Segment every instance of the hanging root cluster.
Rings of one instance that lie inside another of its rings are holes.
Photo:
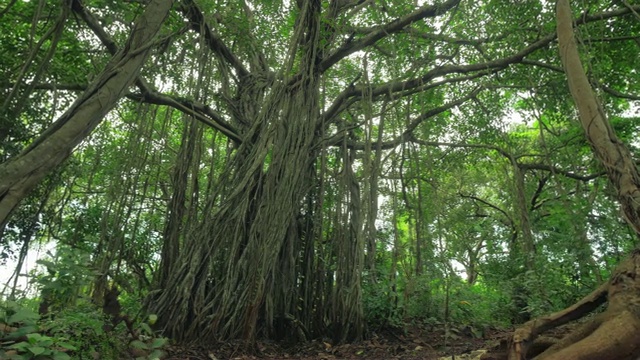
[[[324,126],[320,117],[318,57],[320,46],[320,2],[304,2],[291,45],[290,58],[278,75],[252,74],[243,78],[238,85],[234,115],[243,139],[218,182],[218,196],[211,196],[200,223],[185,236],[181,245],[171,258],[173,263],[163,263],[164,271],[157,291],[149,297],[148,311],[158,315],[159,325],[167,336],[183,342],[240,339],[252,341],[258,336],[280,339],[296,334],[294,341],[309,340],[311,336],[333,335],[338,342],[360,337],[363,329],[360,281],[363,261],[336,261],[363,256],[360,220],[352,224],[353,214],[335,218],[341,225],[333,227],[333,238],[320,240],[326,235],[322,223],[322,174],[318,175],[317,164]],[[352,206],[335,205],[343,211],[359,212],[357,181],[352,176],[344,182],[350,190],[342,192]],[[345,162],[345,173],[352,164]]]

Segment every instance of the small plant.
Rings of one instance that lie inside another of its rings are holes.
[[[8,349],[17,351],[14,353],[10,353],[7,350],[8,359],[18,359],[22,360],[33,359],[43,359],[66,360],[72,358],[63,351],[74,350],[76,349],[68,343],[56,342],[54,338],[36,333],[26,334],[26,341],[22,341],[9,346]]]
[[[153,314],[148,316],[148,321],[140,324],[139,335],[140,333],[139,339],[133,340],[130,344],[131,352],[136,356],[136,360],[157,360],[163,358],[166,353],[162,350],[168,343],[168,339],[163,337],[157,337],[157,334],[152,331],[151,327],[157,320],[157,316]]]
[[[102,359],[116,358],[120,358],[120,354],[125,350],[127,335],[124,331],[109,332],[105,331],[105,325],[108,320],[98,307],[88,301],[83,299],[75,306],[56,313],[51,319],[45,319],[41,326],[49,335],[59,339],[63,339],[77,348],[74,352],[74,357],[91,359],[98,353]]]
[[[38,333],[39,329],[37,324],[40,316],[30,309],[21,306],[14,302],[7,302],[0,305],[0,325],[2,342],[0,345],[0,358],[5,359],[25,360],[34,359],[43,359],[66,360],[72,358],[65,352],[75,350],[75,347],[58,339],[54,338]]]

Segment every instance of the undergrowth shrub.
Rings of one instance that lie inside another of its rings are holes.
[[[399,328],[403,327],[404,323],[402,317],[402,303],[401,294],[397,294],[389,282],[363,283],[363,307],[365,318],[369,328],[375,330],[387,326]]]
[[[369,329],[375,330],[387,326],[399,328],[405,328],[412,324],[435,330],[447,324],[449,328],[458,329],[466,328],[475,336],[479,336],[488,327],[501,328],[509,325],[509,313],[505,311],[511,300],[498,289],[490,287],[480,281],[473,285],[469,285],[461,279],[454,277],[447,283],[446,279],[432,279],[427,276],[420,276],[399,282],[395,290],[388,281],[366,282],[363,286],[363,307]],[[445,311],[448,307],[448,317]]]
[[[126,329],[119,327],[110,331],[105,331],[105,326],[109,321],[99,308],[87,301],[79,301],[76,306],[64,309],[45,321],[42,326],[45,331],[53,336],[64,339],[76,348],[76,358],[81,359],[93,359],[96,354],[100,354],[102,359],[119,358],[122,353],[126,351],[127,334]]]
[[[23,306],[13,301],[4,301],[0,303],[0,338],[4,339],[0,345],[0,359],[21,360],[43,360],[47,359],[60,360],[68,360],[72,358],[66,353],[77,349],[71,344],[66,342],[64,338],[59,338],[55,336],[51,336],[41,331],[39,324],[40,316],[32,309]]]

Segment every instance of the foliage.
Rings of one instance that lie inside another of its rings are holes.
[[[73,306],[81,293],[83,287],[88,285],[94,275],[89,268],[89,255],[84,251],[64,246],[57,248],[55,255],[49,251],[48,254],[51,259],[42,258],[36,261],[37,264],[41,265],[46,269],[45,273],[34,276],[31,280],[38,284],[42,297],[41,301],[53,309],[60,310]]]
[[[81,301],[76,305],[55,313],[55,316],[49,317],[42,323],[41,328],[53,337],[63,339],[74,347],[74,356],[78,358],[89,358],[93,357],[97,354],[104,358],[116,358],[120,357],[122,353],[126,351],[126,332],[122,329],[115,329],[118,331],[105,332],[105,325],[109,320],[101,313],[100,309],[85,301]]]
[[[142,322],[140,325],[140,334],[142,339],[146,339],[146,341],[138,340],[134,340],[128,345],[132,348],[144,351],[146,356],[137,357],[136,360],[146,360],[144,359],[152,360],[161,358],[164,354],[163,348],[167,346],[170,341],[166,338],[157,336],[157,333],[152,330],[151,326],[155,324],[157,320],[157,316],[153,314],[148,316],[148,322]]]
[[[168,345],[168,339],[159,336],[150,328],[158,318],[154,315],[149,315],[147,322],[142,322],[135,328],[138,338],[132,340],[125,326],[110,329],[107,325],[110,321],[97,307],[86,301],[80,301],[77,305],[71,306],[46,317],[42,317],[25,305],[14,302],[4,302],[0,308],[0,325],[4,341],[0,353],[3,359],[52,359],[59,360],[75,358],[121,358],[127,351],[136,354],[136,359],[157,359],[162,357],[164,353],[163,349]]]
[[[48,359],[61,360],[72,359],[66,352],[77,350],[72,344],[65,342],[63,338],[52,337],[41,334],[38,324],[39,315],[30,309],[19,305],[14,302],[3,302],[0,306],[0,324],[6,329],[1,333],[5,340],[0,348],[0,355],[2,358],[19,360],[38,359]],[[13,331],[5,331],[9,329]]]

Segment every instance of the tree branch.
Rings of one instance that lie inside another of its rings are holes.
[[[184,113],[193,117],[204,124],[219,131],[230,139],[239,144],[242,140],[233,127],[225,121],[215,112],[209,106],[184,99],[174,98],[164,94],[159,93],[155,91],[148,91],[141,94],[135,94],[131,93],[127,94],[127,98],[152,104],[159,105],[164,105],[172,107]]]
[[[526,170],[541,170],[550,172],[554,174],[559,174],[572,179],[578,180],[583,182],[587,182],[602,176],[606,175],[606,172],[602,171],[594,174],[582,175],[553,166],[545,164],[535,163],[519,163],[518,165],[521,169]]]
[[[214,32],[206,21],[202,12],[197,5],[191,0],[183,0],[179,8],[181,11],[190,22],[191,29],[198,33],[204,37],[209,48],[215,53],[219,55],[229,63],[236,71],[240,78],[247,76],[249,72],[242,63],[229,49],[223,42],[221,38]]]
[[[239,144],[241,139],[236,130],[218,114],[209,107],[184,99],[179,99],[157,92],[139,76],[135,82],[142,94],[134,94],[130,93],[126,94],[126,98],[158,105],[165,105],[173,107],[180,111],[192,116],[206,125],[218,130],[226,136]],[[118,46],[104,30],[94,15],[87,10],[81,2],[81,0],[73,0],[73,10],[86,22],[89,27],[112,55],[118,52]],[[62,89],[57,85],[53,85],[41,84],[43,89]],[[67,85],[70,87],[62,90],[85,90],[76,88],[81,85]]]
[[[516,54],[500,59],[465,65],[444,65],[433,69],[427,72],[422,76],[404,81],[394,81],[379,85],[370,89],[362,86],[349,86],[340,93],[326,112],[328,116],[324,116],[327,120],[336,115],[345,108],[345,104],[349,105],[361,98],[364,92],[373,98],[407,91],[424,87],[433,79],[455,73],[466,74],[477,71],[500,70],[517,63],[524,63],[544,67],[555,71],[559,68],[536,61],[524,59],[525,57],[546,46],[556,39],[555,31],[526,47]],[[575,22],[578,25],[629,14],[633,11],[640,11],[640,5],[629,8],[622,8],[606,12],[579,17]],[[320,64],[326,63],[327,59]]]
[[[435,17],[444,14],[452,8],[459,4],[460,0],[449,0],[442,4],[430,5],[424,6],[409,14],[393,21],[382,27],[375,30],[361,38],[355,41],[348,41],[322,61],[319,66],[319,70],[321,73],[325,71],[345,57],[363,49],[392,34],[401,31],[407,26],[415,22],[428,17]]]
[[[495,205],[486,200],[485,200],[473,195],[465,195],[461,193],[458,193],[459,196],[463,198],[467,198],[481,203],[497,211],[502,214],[503,214],[506,219],[506,221],[505,225],[511,227],[513,231],[516,231],[513,219],[510,217],[506,211]]]
[[[484,76],[495,73],[494,69],[469,75],[443,79],[443,80],[423,85],[394,95],[394,98],[398,98],[412,95],[418,92],[426,91],[447,84],[453,84],[475,79]],[[355,90],[351,91],[344,91],[337,97],[329,108],[324,112],[323,116],[326,122],[330,122],[337,115],[362,98],[362,88],[360,94],[355,94]],[[374,101],[385,97],[391,94],[378,94],[367,98]],[[351,85],[350,89],[355,89],[355,85]],[[369,93],[365,91],[368,97]]]
[[[479,87],[463,97],[427,111],[421,114],[412,120],[403,133],[392,140],[380,143],[378,142],[373,143],[369,146],[376,147],[380,147],[380,149],[391,149],[401,144],[406,141],[410,141],[420,143],[413,135],[413,132],[418,125],[423,121],[446,111],[454,107],[461,105],[465,102],[475,97],[483,88]],[[344,139],[343,135],[340,133],[333,136],[326,141],[328,146],[343,145],[343,143],[341,143]],[[349,140],[346,144],[347,148],[358,150],[364,150],[366,145],[362,143],[358,143]]]

